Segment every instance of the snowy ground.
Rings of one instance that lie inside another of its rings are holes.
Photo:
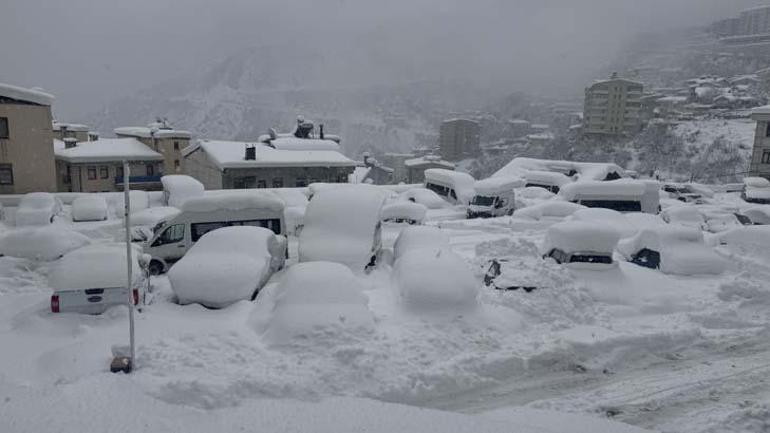
[[[453,249],[473,266],[481,288],[479,310],[461,315],[439,312],[419,314],[399,307],[391,287],[390,268],[386,265],[359,279],[375,318],[375,331],[361,334],[322,333],[276,346],[260,334],[271,305],[265,301],[271,285],[253,302],[243,301],[220,311],[174,304],[166,276],[153,279],[156,297],[137,317],[138,368],[132,376],[109,374],[110,347],[127,341],[127,311],[118,307],[99,317],[49,313],[48,264],[0,256],[0,432],[81,431],[86,424],[95,431],[230,431],[244,428],[255,431],[501,431],[516,426],[522,431],[600,431],[582,416],[572,420],[542,410],[586,416],[597,422],[607,419],[666,432],[755,432],[770,429],[770,285],[770,251],[734,251],[721,246],[717,251],[732,263],[728,271],[717,277],[675,277],[627,263],[606,271],[570,270],[535,258],[548,223],[513,219],[459,220],[460,212],[429,211],[428,220],[449,234]],[[481,286],[485,263],[492,258],[505,258],[540,276],[544,287],[531,293],[494,291]],[[71,226],[95,240],[119,237],[120,221],[100,223],[78,223]],[[402,226],[389,225],[382,238],[391,246]],[[635,431],[620,424],[601,424],[605,431]],[[296,258],[296,239],[290,239],[291,257]],[[458,412],[449,414],[414,407]]]

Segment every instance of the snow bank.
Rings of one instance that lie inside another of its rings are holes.
[[[212,212],[222,210],[229,210],[234,211],[248,209],[264,209],[279,212],[283,211],[284,207],[284,202],[272,192],[266,191],[249,190],[247,191],[229,191],[214,195],[209,195],[187,199],[181,206],[182,212]]]
[[[202,236],[178,262],[172,266],[168,273],[172,289],[181,304],[196,303],[215,308],[221,308],[240,300],[248,300],[261,288],[272,273],[271,262],[274,256],[283,257],[284,253],[274,233],[267,228],[248,226],[230,226],[211,231]]]
[[[413,221],[418,224],[422,223],[427,212],[426,206],[418,203],[407,201],[398,201],[384,206],[382,209],[381,217],[383,221]]]
[[[112,243],[108,244],[96,244],[77,249],[65,255],[56,264],[49,276],[50,286],[55,290],[72,290],[92,288],[110,288],[125,287],[127,282],[126,255],[126,245],[119,243]],[[138,255],[135,249],[132,249],[132,282],[138,282],[142,277],[142,272],[137,259]]]
[[[544,255],[554,249],[560,249],[566,253],[583,252],[588,252],[605,253],[611,255],[615,248],[620,238],[620,234],[615,229],[598,224],[579,221],[565,221],[551,226],[548,230],[541,250]]]
[[[108,216],[108,206],[104,197],[97,195],[88,195],[76,198],[72,204],[72,209],[71,209],[73,221],[97,221],[106,220]]]
[[[750,218],[753,224],[757,224],[766,225],[770,224],[770,205],[763,205],[744,209],[742,212],[745,215]]]
[[[704,230],[707,228],[705,219],[701,213],[696,207],[684,205],[679,205],[667,208],[661,213],[661,217],[667,222],[671,224],[677,224],[688,227],[696,228],[700,230]]]
[[[179,214],[180,210],[176,207],[164,206],[158,207],[151,207],[131,214],[131,226],[144,226],[153,227],[161,221],[170,219]]]
[[[408,308],[425,312],[440,311],[464,311],[475,307],[479,284],[468,265],[462,258],[447,248],[419,248],[403,252],[395,262],[392,278],[402,304]]]
[[[613,210],[600,208],[587,208],[576,210],[570,217],[571,220],[598,224],[616,230],[622,238],[630,237],[636,234],[638,230],[622,213]]]
[[[586,207],[578,204],[559,200],[551,200],[515,210],[513,216],[521,218],[528,218],[536,220],[540,220],[546,217],[564,218],[582,209],[586,209]]]
[[[130,198],[130,214],[149,208],[149,196],[146,191],[134,190],[129,190]],[[122,217],[124,214],[125,205],[124,196],[124,192],[116,192],[114,193],[108,193],[107,200],[115,215]]]
[[[360,282],[347,267],[337,263],[325,262],[308,262],[297,264],[289,268],[276,288],[274,294],[274,304],[264,336],[274,344],[287,344],[293,339],[318,335],[336,335],[343,333],[371,332],[374,328],[373,316],[368,307],[368,299],[360,289]]]
[[[746,226],[719,233],[710,239],[711,243],[715,245],[725,245],[731,248],[742,251],[748,255],[754,256],[758,253],[764,256],[770,256],[770,248],[767,247],[770,245],[770,226]]]
[[[412,201],[423,205],[429,209],[440,209],[448,206],[447,202],[434,192],[426,188],[412,188],[400,194],[400,199],[405,200]]]
[[[637,236],[621,241],[618,245],[618,251],[628,260],[645,248],[660,254],[660,269],[663,273],[682,275],[717,274],[722,273],[726,268],[726,262],[705,244],[702,232],[695,228],[673,225],[668,225],[659,227],[643,229]]]
[[[60,212],[61,208],[61,203],[56,197],[49,193],[43,192],[32,192],[24,195],[21,199],[18,206],[15,217],[16,226],[37,226],[50,224],[54,216]]]
[[[299,262],[318,261],[330,261],[345,264],[355,271],[362,271],[379,248],[379,237],[381,210],[387,195],[386,191],[373,185],[349,185],[344,188],[333,188],[323,189],[314,195],[307,207],[303,228],[299,238]]]
[[[165,202],[169,206],[180,207],[186,199],[203,196],[204,190],[204,185],[193,177],[185,175],[166,175],[161,177],[161,182],[163,186]]]
[[[449,238],[441,229],[433,226],[415,226],[413,227],[406,227],[401,230],[394,244],[394,257],[397,259],[407,252],[422,248],[432,248],[436,249],[449,248],[450,243]]]
[[[46,226],[39,228],[27,228],[10,231],[0,237],[0,255],[46,261],[54,260],[71,251],[84,246],[90,243],[89,238],[79,233],[63,227]]]

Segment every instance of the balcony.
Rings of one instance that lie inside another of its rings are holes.
[[[145,186],[156,184],[160,184],[162,175],[154,175],[150,176],[130,176],[129,179],[130,185]],[[122,185],[124,181],[124,176],[116,176],[115,179],[115,185]]]

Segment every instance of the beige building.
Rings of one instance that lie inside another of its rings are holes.
[[[54,99],[52,95],[43,92],[0,83],[0,194],[16,194],[39,191],[56,192],[56,185],[53,150],[51,144],[53,138],[51,106]]]
[[[644,86],[638,82],[620,78],[614,73],[609,80],[598,81],[589,87],[585,89],[583,124],[583,134],[588,135],[621,136],[628,136],[637,133],[641,127],[641,100]]]
[[[163,173],[168,174],[184,173],[184,159],[181,151],[190,145],[191,133],[188,131],[173,129],[165,119],[160,119],[146,127],[123,127],[115,129],[114,132],[118,137],[125,138],[131,137],[140,141],[163,156]]]
[[[162,175],[164,156],[134,138],[99,139],[95,141],[75,142],[71,137],[64,141],[54,140],[54,148],[56,160],[56,178],[58,190],[62,192],[109,192],[122,190],[124,181],[123,161],[129,161],[130,189],[155,190],[163,189],[160,180]]]
[[[765,106],[754,109],[751,116],[756,122],[752,155],[749,168],[749,176],[758,176],[770,179],[770,106]]]
[[[478,122],[466,119],[451,119],[443,121],[440,127],[439,144],[441,156],[446,159],[452,161],[457,161],[466,158],[478,156],[480,152],[480,127]]]

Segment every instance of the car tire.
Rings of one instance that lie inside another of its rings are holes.
[[[148,266],[148,271],[151,275],[156,276],[162,274],[164,270],[164,266],[163,263],[157,260],[151,260],[149,265]]]

